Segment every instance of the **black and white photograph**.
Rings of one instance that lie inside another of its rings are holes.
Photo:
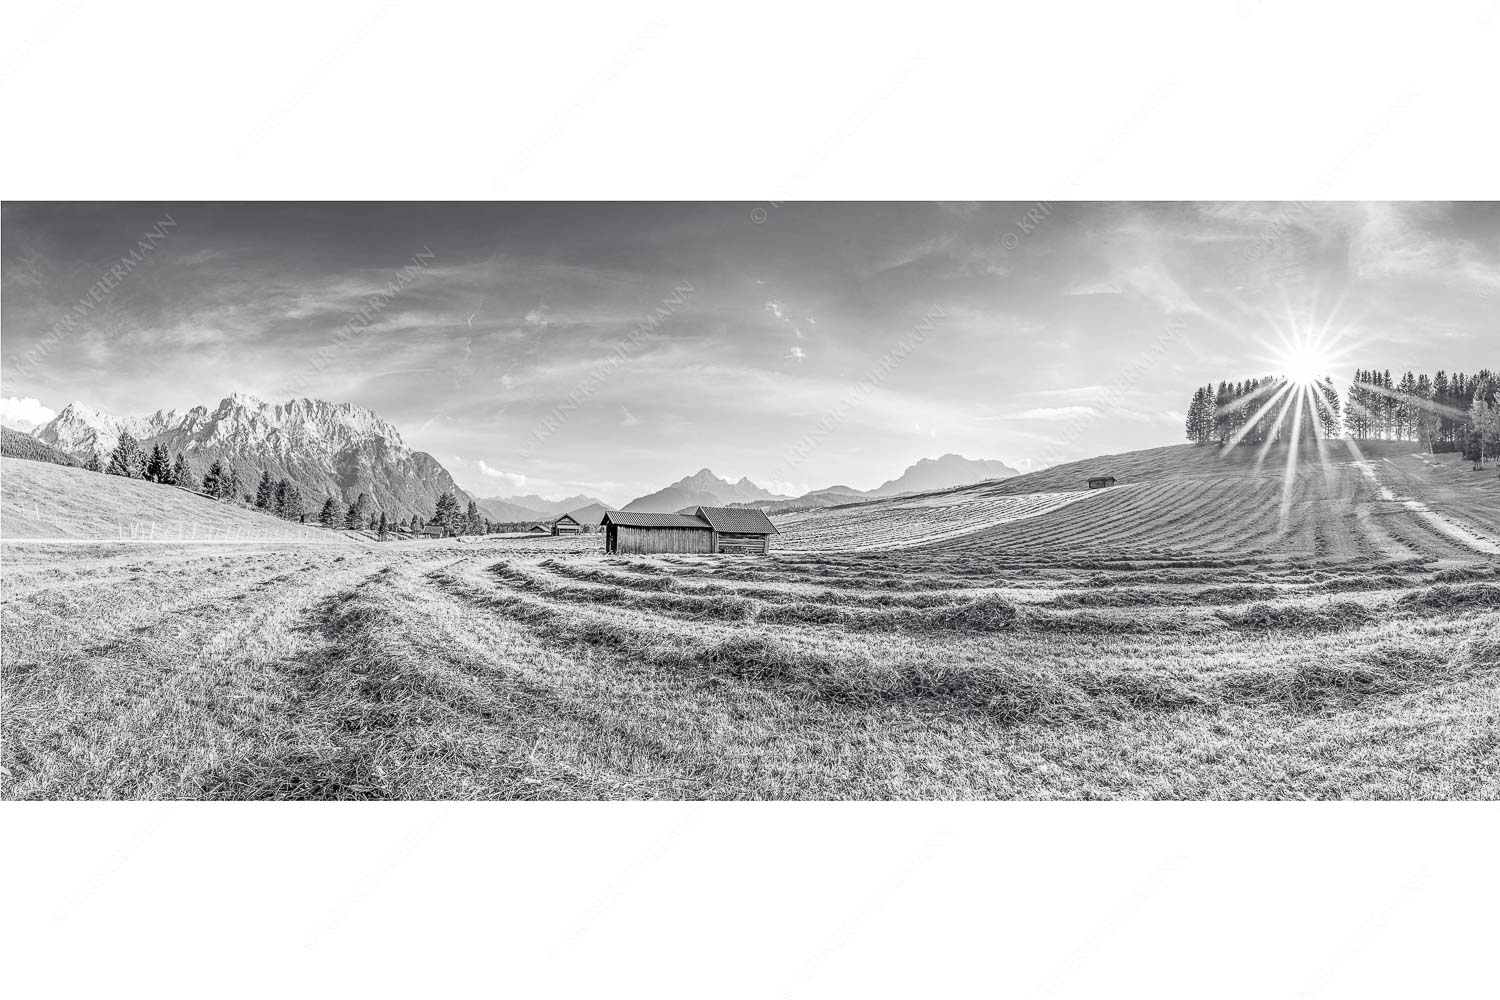
[[[7,795],[15,798],[363,799],[1495,798],[1500,786],[1494,711],[1500,656],[1500,380],[1494,326],[1500,294],[1500,204],[1422,203],[799,203],[7,204],[3,224],[9,390],[5,439]]]
[[[152,992],[600,995],[1471,995],[1494,915],[1443,902],[1500,889],[1492,850],[1500,791],[1500,205],[1489,125],[1459,107],[1494,95],[1495,12],[1455,3],[1420,30],[1453,48],[1385,71],[1405,17],[1289,24],[1279,4],[1247,2],[1212,23],[1186,8],[989,15],[771,11],[747,20],[671,7],[563,13],[336,5],[261,18],[59,7],[16,23],[4,81],[14,176],[0,187],[0,801],[12,867],[34,860],[4,934],[33,953],[38,995],[93,995],[169,927],[182,957]],[[174,40],[124,80],[118,39],[166,24]]]

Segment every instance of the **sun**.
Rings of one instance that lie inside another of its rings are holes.
[[[1285,346],[1277,359],[1283,374],[1288,381],[1300,386],[1307,386],[1318,382],[1330,374],[1334,361],[1329,351],[1315,339],[1309,338]]]
[[[1267,359],[1276,367],[1272,370],[1293,387],[1309,387],[1327,380],[1348,361],[1350,349],[1361,339],[1352,325],[1333,326],[1332,318],[1319,324],[1310,316],[1289,315],[1284,325],[1278,324],[1274,328],[1277,336],[1274,342],[1261,342],[1270,350]]]

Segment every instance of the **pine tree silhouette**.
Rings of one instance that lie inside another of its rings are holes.
[[[137,441],[127,432],[121,431],[114,449],[111,454],[109,462],[105,470],[108,474],[133,478],[141,478],[143,454]]]

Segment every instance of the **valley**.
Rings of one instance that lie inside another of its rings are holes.
[[[382,545],[325,531],[321,545],[285,537],[224,544],[14,541],[10,525],[25,525],[27,475],[92,473],[6,459],[3,499],[4,793],[9,798],[463,799],[766,798],[1494,798],[1500,791],[1495,721],[1500,679],[1500,491],[1491,473],[1396,442],[1362,444],[1358,458],[1331,440],[1325,463],[1304,456],[1287,491],[1282,467],[1185,445],[1112,456],[975,486],[780,516],[772,556],[603,556],[597,536],[440,538]],[[101,510],[158,486],[104,476],[111,496],[91,500]],[[1118,486],[1090,492],[1079,485],[1099,469],[1118,477]]]

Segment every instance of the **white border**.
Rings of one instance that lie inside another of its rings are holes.
[[[569,6],[375,3],[212,5],[78,2],[4,10],[4,199],[577,199],[1494,198],[1497,11],[1492,3],[1355,6],[1240,0],[1213,14],[1202,4],[1042,4],[977,11],[966,5]],[[311,806],[3,803],[0,843],[8,868],[0,926],[15,995],[393,994],[642,995],[1356,996],[1476,994],[1494,986],[1497,812],[1493,804],[660,804]]]

